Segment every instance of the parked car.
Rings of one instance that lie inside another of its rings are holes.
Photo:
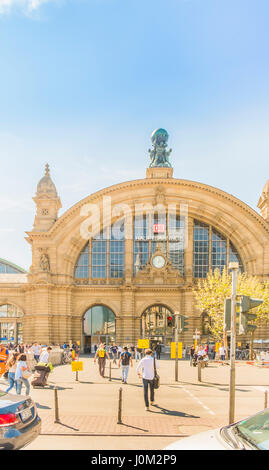
[[[40,434],[41,428],[41,420],[37,412],[36,406],[32,399],[28,396],[13,395],[0,391],[0,449],[4,449],[8,450],[19,449],[27,445],[35,439]]]
[[[196,434],[187,438],[184,438],[173,443],[166,447],[165,450],[269,450],[269,407],[261,412],[238,422],[221,428]]]

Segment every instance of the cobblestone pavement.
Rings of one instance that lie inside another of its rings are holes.
[[[48,386],[44,389],[31,389],[31,395],[37,404],[38,412],[42,419],[42,432],[40,437],[26,448],[39,449],[50,436],[56,439],[53,448],[63,448],[63,439],[75,438],[77,448],[79,439],[87,446],[83,436],[88,436],[88,444],[90,449],[92,439],[103,435],[103,440],[97,442],[105,449],[110,440],[109,436],[117,436],[120,441],[124,438],[126,449],[133,448],[134,441],[143,437],[144,448],[153,448],[154,440],[161,447],[181,437],[228,424],[229,386],[229,365],[213,364],[202,370],[202,382],[198,382],[198,369],[190,366],[188,361],[179,361],[179,382],[174,381],[174,362],[164,359],[160,361],[161,388],[156,391],[156,406],[151,406],[148,413],[144,408],[142,384],[135,371],[136,362],[130,370],[127,385],[121,383],[119,368],[114,363],[111,370],[112,380],[108,379],[108,367],[106,371],[107,376],[104,380],[98,373],[98,366],[94,364],[92,358],[82,357],[84,370],[79,373],[77,382],[75,373],[71,371],[71,365],[57,366],[49,377]],[[269,389],[269,381],[268,370],[242,363],[236,365],[236,420],[243,418],[261,410],[264,406],[264,391]],[[60,423],[54,423],[54,386],[58,388],[59,415]],[[122,424],[117,424],[119,387],[123,390]],[[4,390],[6,382],[1,378],[0,389]],[[112,448],[116,448],[114,442]]]

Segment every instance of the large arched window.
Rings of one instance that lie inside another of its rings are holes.
[[[143,268],[157,249],[160,248],[172,264],[175,269],[179,270],[182,275],[184,275],[184,250],[185,228],[185,218],[174,214],[162,214],[156,213],[152,215],[135,216],[134,220],[133,243],[133,270],[135,275]]]
[[[193,274],[195,278],[205,278],[210,269],[213,271],[217,268],[222,272],[225,266],[228,266],[229,262],[234,261],[238,262],[240,270],[243,271],[243,267],[241,259],[237,251],[229,239],[221,234],[213,227],[196,220],[194,221],[193,244]]]
[[[116,279],[124,277],[124,263],[125,251],[124,228],[124,221],[118,221],[108,229],[103,230],[102,232],[88,242],[79,255],[75,268],[74,276],[78,279]]]
[[[115,316],[111,309],[103,305],[95,305],[87,310],[84,315],[83,320],[83,331],[84,335],[90,336],[107,335],[114,335],[116,327]]]

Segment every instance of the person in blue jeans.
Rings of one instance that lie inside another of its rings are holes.
[[[128,374],[129,370],[129,365],[133,366],[132,357],[131,353],[129,352],[127,347],[124,347],[123,352],[121,353],[119,361],[118,366],[121,367],[122,379],[122,383],[127,383]]]
[[[16,362],[19,355],[20,355],[19,352],[15,352],[15,354],[14,352],[8,361],[7,360],[6,368],[8,372],[8,376],[9,386],[6,390],[6,394],[7,393],[15,386],[15,374],[17,365]]]
[[[30,371],[28,367],[26,362],[27,358],[26,359],[26,354],[21,354],[18,358],[17,362],[17,366],[15,374],[16,387],[16,391],[17,395],[21,394],[22,385],[24,384],[26,388],[26,395],[29,395],[30,391],[30,384],[27,378],[23,377],[24,372],[27,371],[31,372]]]

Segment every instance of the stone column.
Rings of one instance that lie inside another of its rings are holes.
[[[185,277],[187,284],[192,283],[193,277],[193,235],[194,221],[192,217],[188,217],[188,222],[187,220],[188,225],[187,230],[188,236],[188,240],[185,249],[184,262],[185,260]]]

